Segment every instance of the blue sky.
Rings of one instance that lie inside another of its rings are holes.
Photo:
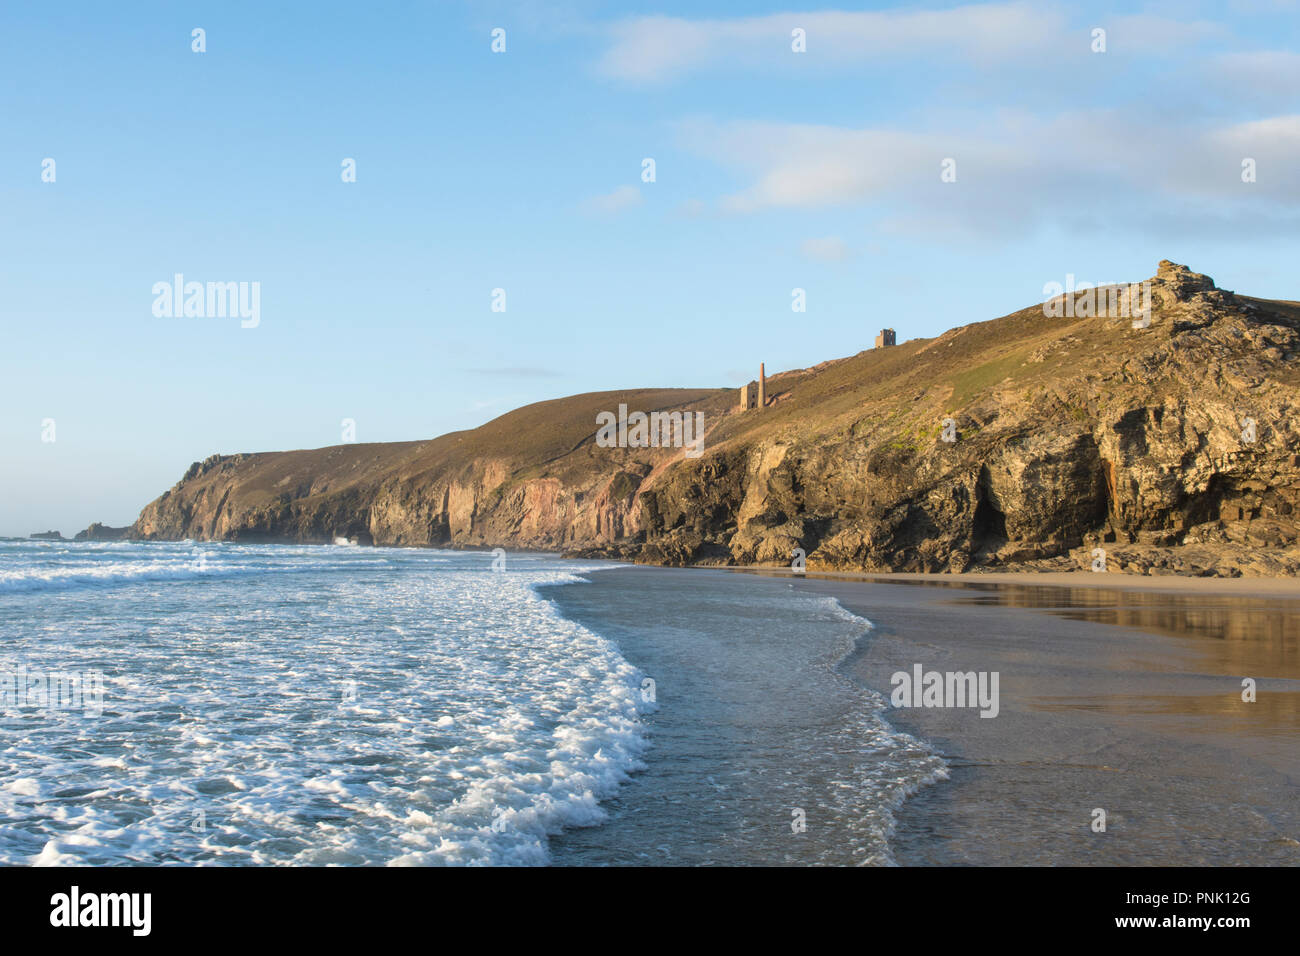
[[[580,392],[629,386],[734,386],[767,369],[797,368],[868,348],[879,327],[894,326],[901,341],[1000,315],[1041,299],[1046,282],[1141,280],[1169,257],[1249,294],[1300,299],[1300,44],[1300,8],[1285,0],[1212,4],[876,4],[798,9],[788,4],[176,3],[5,5],[0,20],[0,535],[124,523],[206,455],[332,445],[349,417],[360,441],[414,440],[476,425],[525,403]],[[241,329],[239,319],[155,317],[153,285],[180,272],[187,280],[261,283],[260,325]],[[791,289],[806,289],[807,313],[791,313]],[[943,159],[956,159],[956,182],[940,182]],[[341,182],[343,159],[356,160],[357,182]],[[491,311],[492,289],[506,289],[506,312]],[[206,53],[192,52],[192,29],[206,30]],[[1242,183],[1242,159],[1256,160],[1256,182]],[[492,53],[492,29],[505,29],[506,52]],[[655,159],[656,182],[642,182],[642,159]],[[792,30],[804,30],[807,52],[792,51]],[[1106,52],[1092,52],[1095,28],[1106,30]],[[55,182],[42,182],[44,159],[55,159]]]

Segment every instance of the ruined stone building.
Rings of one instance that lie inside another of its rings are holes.
[[[896,337],[894,329],[882,329],[875,338],[875,347],[879,348],[896,345]]]
[[[755,408],[761,408],[766,406],[766,389],[765,364],[760,362],[760,372],[756,389],[752,383],[741,386],[738,410],[745,411]]]

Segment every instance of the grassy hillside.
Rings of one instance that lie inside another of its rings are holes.
[[[667,562],[784,562],[795,547],[807,552],[810,566],[935,570],[1073,561],[1084,546],[1251,548],[1252,538],[1271,542],[1285,564],[1300,498],[1295,421],[1300,304],[1238,297],[1179,265],[1163,262],[1150,284],[1151,326],[1135,329],[1129,316],[1053,318],[1038,304],[986,322],[768,377],[768,407],[740,412],[735,388],[641,389],[583,394],[525,406],[474,429],[423,441],[217,457],[195,464],[176,487],[145,508],[133,531],[139,537],[325,541],[340,534],[391,544],[549,548]],[[624,404],[632,411],[703,412],[707,434],[701,458],[667,448],[599,448],[595,442],[597,415]],[[1242,439],[1243,417],[1255,420],[1258,440]],[[952,420],[954,442],[943,440],[944,420]]]

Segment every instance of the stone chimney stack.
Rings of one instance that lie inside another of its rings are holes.
[[[760,372],[758,384],[758,406],[760,409],[766,407],[766,394],[765,367],[764,363],[760,363]]]

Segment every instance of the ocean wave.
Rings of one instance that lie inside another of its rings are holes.
[[[301,575],[321,571],[323,566],[282,566],[276,567],[243,565],[199,567],[174,563],[155,562],[147,564],[84,566],[26,569],[18,571],[0,571],[0,594],[24,593],[89,588],[111,588],[146,583],[174,583],[262,576],[269,574]]]
[[[606,817],[602,804],[640,767],[647,744],[638,670],[605,638],[561,616],[533,588],[573,580],[580,567],[552,559],[512,558],[506,573],[492,573],[484,554],[375,553],[370,549],[227,546],[206,571],[190,567],[192,553],[173,544],[171,552],[147,561],[132,553],[101,556],[101,565],[40,565],[6,571],[0,589],[28,589],[32,615],[60,611],[41,591],[62,588],[97,590],[155,581],[178,585],[165,601],[119,589],[104,606],[119,625],[69,606],[57,625],[39,630],[0,620],[0,669],[103,670],[103,712],[17,710],[0,705],[0,809],[8,824],[0,833],[0,864],[544,865],[550,837],[567,827],[596,826]]]
[[[474,781],[455,802],[434,814],[409,818],[414,825],[402,838],[416,848],[389,861],[390,866],[431,865],[541,865],[548,862],[547,839],[568,827],[597,826],[607,818],[601,802],[613,795],[632,773],[644,767],[642,757],[648,743],[641,717],[656,706],[641,699],[641,672],[627,662],[612,643],[564,617],[536,593],[539,587],[561,583],[580,583],[585,580],[566,570],[520,580],[532,617],[530,637],[573,648],[574,673],[562,682],[573,706],[559,718],[545,743],[546,749],[515,766]],[[532,719],[519,713],[516,720],[505,720],[499,742],[512,746],[518,742],[512,727],[531,727]]]
[[[168,543],[114,542],[77,542],[57,549],[30,545],[16,551],[0,551],[0,594],[113,588],[145,583],[176,583],[281,574],[339,573],[389,565],[389,559],[357,549],[330,554],[319,548],[297,547],[276,551],[260,546],[213,542],[190,546]]]

